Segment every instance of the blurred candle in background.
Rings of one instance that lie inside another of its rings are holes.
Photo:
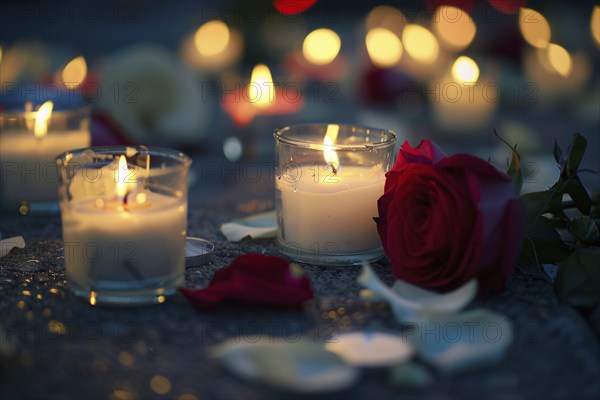
[[[484,126],[492,117],[499,104],[501,92],[498,85],[488,78],[481,80],[479,67],[475,61],[469,57],[459,56],[452,65],[451,70],[444,75],[440,80],[431,83],[429,98],[436,121],[439,126],[458,133],[472,133]]]
[[[0,113],[0,151],[1,191],[2,207],[26,214],[31,210],[46,211],[52,209],[52,204],[58,200],[58,173],[54,159],[58,154],[70,149],[85,147],[90,145],[89,116],[89,109],[85,108],[63,111],[53,111],[53,103],[49,101],[41,105],[37,111],[4,112]],[[33,106],[28,102],[28,109]]]
[[[294,86],[277,87],[274,83],[270,70],[265,64],[258,64],[253,69],[250,81],[247,85],[242,85],[239,81],[223,82],[227,89],[222,94],[221,104],[223,108],[237,126],[243,126],[248,125],[256,116],[261,115],[271,116],[292,113],[297,111],[303,106],[303,100],[301,90]]]
[[[340,52],[342,42],[340,37],[335,31],[325,28],[319,28],[308,33],[304,39],[301,48],[290,53],[283,61],[283,65],[287,72],[291,74],[306,78],[325,81],[330,80],[338,81],[344,78],[348,69],[348,64],[346,59]]]
[[[240,59],[244,45],[243,38],[239,32],[220,20],[212,20],[203,24],[193,33],[185,37],[181,43],[180,48],[180,55],[184,63],[193,69],[210,72],[218,72],[233,65]]]

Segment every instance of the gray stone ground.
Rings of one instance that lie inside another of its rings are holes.
[[[123,309],[92,307],[66,292],[59,217],[17,217],[2,213],[0,225],[4,238],[21,233],[28,243],[27,249],[15,251],[0,261],[0,320],[13,353],[0,358],[0,398],[66,398],[177,398],[187,393],[199,399],[213,398],[238,399],[307,397],[240,380],[206,357],[206,348],[232,337],[252,340],[258,336],[270,334],[308,337],[314,340],[324,340],[329,334],[365,328],[401,332],[403,328],[395,323],[388,308],[382,304],[362,302],[358,297],[357,268],[325,268],[304,266],[317,296],[301,310],[258,309],[251,306],[224,306],[211,313],[199,313],[179,294],[158,306]],[[516,340],[500,364],[455,376],[446,377],[436,374],[433,385],[421,390],[402,389],[388,385],[387,369],[365,369],[358,384],[347,390],[319,397],[344,398],[516,398],[549,399],[600,398],[600,312],[598,308],[586,316],[557,300],[548,281],[517,272],[510,280],[506,291],[491,298],[476,301],[471,307],[484,306],[506,315],[514,323]],[[217,248],[209,265],[187,269],[186,286],[199,287],[208,284],[214,272],[225,266],[237,255],[249,252],[278,253],[272,240],[228,244],[218,230],[221,222],[273,207],[273,191],[264,185],[239,183],[214,189],[214,185],[196,185],[190,196],[189,234],[213,241]],[[167,395],[158,395],[149,384],[154,375],[166,376],[171,386]],[[388,283],[393,282],[388,263],[383,261],[375,265],[376,272]]]

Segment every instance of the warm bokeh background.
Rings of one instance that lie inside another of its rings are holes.
[[[522,151],[527,175],[524,190],[537,190],[551,185],[559,173],[550,154],[555,137],[566,148],[573,132],[580,132],[590,141],[584,167],[600,171],[600,81],[599,76],[600,8],[595,1],[440,1],[436,0],[388,1],[281,0],[273,1],[89,1],[62,2],[28,1],[4,3],[0,14],[1,74],[0,109],[21,108],[28,99],[37,107],[49,98],[62,108],[88,102],[93,106],[93,144],[126,143],[158,144],[183,149],[206,159],[231,163],[273,159],[272,131],[275,127],[304,122],[344,122],[391,129],[414,144],[421,138],[434,139],[450,152],[468,151],[505,166],[509,152],[493,137],[493,128]],[[276,86],[273,91],[268,77],[255,77],[255,83],[269,96],[247,92],[253,69],[258,63],[266,65]],[[587,174],[585,181],[594,192],[600,189],[597,177]]]

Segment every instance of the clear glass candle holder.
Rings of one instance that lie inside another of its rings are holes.
[[[90,107],[81,107],[76,109],[58,110],[41,109],[34,111],[0,111],[0,201],[2,209],[19,212],[24,215],[33,212],[58,212],[58,189],[59,173],[55,161],[56,156],[70,149],[86,147],[90,145]]]
[[[191,159],[176,150],[140,147],[96,147],[66,152],[56,159],[60,174],[59,194],[63,233],[65,266],[69,289],[77,295],[87,298],[91,304],[144,304],[164,301],[166,296],[174,293],[184,282],[187,211],[188,175]]]
[[[373,217],[377,217],[377,200],[384,192],[385,174],[393,165],[396,135],[390,131],[347,125],[297,125],[275,130],[277,166],[276,183],[277,241],[281,252],[295,260],[318,265],[351,265],[379,259],[384,255]]]

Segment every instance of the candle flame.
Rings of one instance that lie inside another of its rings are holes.
[[[476,34],[477,29],[475,24],[469,13],[457,7],[446,5],[438,7],[432,20],[434,30],[441,42],[446,47],[452,50],[462,50],[469,46]]]
[[[365,39],[368,54],[374,64],[380,67],[386,68],[394,65],[401,59],[403,48],[400,40],[395,33],[385,28],[376,27],[368,31]]]
[[[457,58],[452,67],[452,74],[454,79],[466,85],[472,85],[476,83],[478,79],[479,75],[479,68],[476,62],[472,59],[465,56],[461,56]]]
[[[331,166],[335,175],[339,171],[340,165],[339,158],[335,150],[332,149],[333,144],[335,143],[339,132],[339,125],[333,124],[328,124],[326,134],[324,138],[324,148],[323,152],[325,161]]]
[[[568,51],[561,46],[556,44],[550,43],[547,49],[547,56],[551,66],[552,66],[557,73],[565,77],[566,77],[570,74],[572,66],[572,62],[571,57]]]
[[[230,31],[227,25],[223,22],[219,20],[213,20],[205,23],[197,30],[194,36],[194,42],[197,50],[202,56],[211,57],[219,55],[228,47],[230,40]]]
[[[79,56],[70,61],[64,68],[62,72],[62,80],[65,85],[68,85],[69,88],[74,88],[78,86],[85,80],[87,73],[87,65],[85,60],[83,56]]]
[[[527,8],[520,8],[519,15],[519,26],[521,33],[526,41],[532,46],[539,48],[545,48],[549,45],[551,36],[551,31],[549,23],[542,14],[535,10]]]
[[[275,100],[275,93],[273,80],[269,68],[264,64],[259,64],[254,67],[252,72],[250,85],[249,83],[247,94],[250,102],[259,108],[266,108],[271,106]]]
[[[339,52],[341,47],[341,40],[338,34],[330,29],[322,28],[313,31],[307,35],[303,43],[302,51],[305,58],[314,65],[326,65],[330,63],[335,59]]]
[[[594,38],[597,45],[600,46],[600,6],[596,5],[598,6],[594,6],[591,19],[590,22],[590,27],[593,38]]]
[[[48,121],[51,116],[53,108],[53,101],[48,101],[43,103],[35,115],[34,134],[36,138],[41,139],[47,135],[47,131]]]
[[[119,199],[124,202],[127,191],[126,179],[128,178],[128,171],[126,157],[122,154],[119,158],[117,171],[115,173],[116,185],[116,189],[117,195]]]
[[[402,35],[402,40],[404,47],[409,55],[418,62],[425,64],[432,64],[437,60],[439,52],[439,45],[437,40],[433,34],[425,27],[415,24],[408,24],[404,29]]]

